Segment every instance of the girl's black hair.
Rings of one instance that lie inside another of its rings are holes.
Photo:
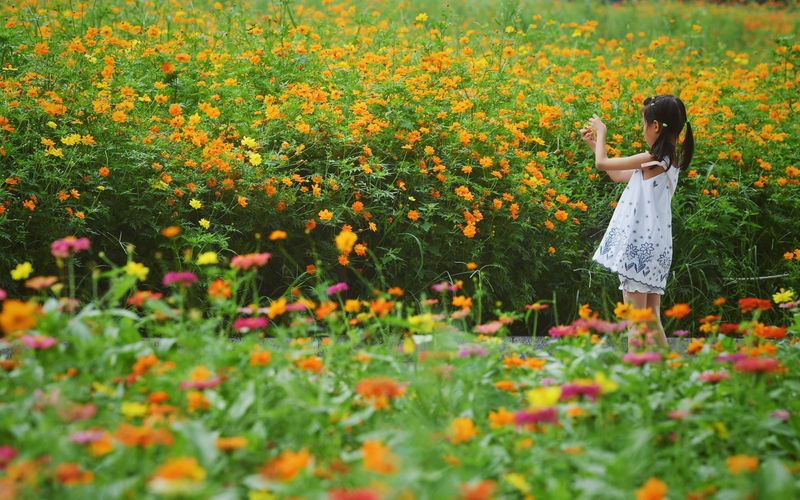
[[[689,166],[693,155],[694,141],[691,126],[687,119],[685,105],[680,99],[672,95],[665,94],[647,98],[644,102],[643,115],[647,124],[657,121],[661,124],[661,131],[658,137],[650,149],[651,154],[658,162],[668,155],[673,166],[680,169]],[[675,156],[677,140],[685,124],[686,131],[677,160]]]

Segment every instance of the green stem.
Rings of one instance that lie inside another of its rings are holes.
[[[71,256],[68,259],[68,274],[70,300],[75,298],[75,281],[74,264],[74,260]]]

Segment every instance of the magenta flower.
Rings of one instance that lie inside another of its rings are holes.
[[[348,286],[346,282],[339,282],[327,288],[326,293],[328,295],[332,295],[343,291],[347,291],[348,290]]]
[[[254,267],[261,267],[265,265],[271,257],[271,253],[251,253],[247,254],[234,256],[231,261],[231,267],[240,270],[245,270]]]
[[[67,236],[67,237],[51,242],[51,253],[54,257],[61,258],[66,258],[75,253],[88,250],[90,247],[90,240],[87,238],[76,238],[73,236]]]
[[[585,396],[590,400],[594,401],[601,391],[601,385],[593,383],[589,384],[583,384],[569,383],[561,386],[561,395],[560,400],[565,401],[576,396]]]
[[[48,336],[44,336],[38,335],[34,336],[30,335],[23,335],[20,339],[26,346],[32,349],[38,349],[36,350],[47,349],[53,347],[58,342],[55,338]]]
[[[18,453],[16,449],[10,446],[4,445],[0,447],[0,470],[4,469],[8,464],[15,459]]]
[[[500,320],[495,320],[488,323],[474,326],[474,331],[479,334],[490,335],[495,333],[504,325]]]
[[[653,362],[659,362],[662,358],[661,354],[656,352],[643,352],[641,353],[628,353],[623,356],[623,361],[631,363],[635,365],[639,366],[646,363]]]
[[[555,378],[549,377],[545,377],[540,380],[540,385],[545,386],[547,386],[557,384],[557,380]]]
[[[7,293],[4,289],[0,288],[0,301],[5,300],[7,297]]]
[[[796,300],[798,301],[782,303],[777,306],[780,308],[794,308],[800,306],[800,300]]]
[[[675,330],[674,332],[673,330],[673,335],[680,337],[682,337],[690,333],[689,332],[688,330]]]
[[[555,407],[552,407],[534,411],[522,410],[515,412],[514,419],[516,425],[520,425],[542,423],[557,423],[557,411]]]
[[[270,311],[268,307],[256,308],[245,306],[246,307],[241,307],[236,310],[241,314],[252,314],[250,315],[259,314],[266,314]]]
[[[240,318],[235,321],[233,325],[233,329],[240,333],[246,333],[252,330],[256,330],[265,328],[268,324],[267,318],[261,317],[247,317],[245,318]]]
[[[168,286],[176,283],[184,287],[188,287],[192,284],[198,281],[198,277],[194,273],[190,272],[168,272],[163,278],[163,285]]]

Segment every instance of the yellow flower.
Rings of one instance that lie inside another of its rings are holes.
[[[93,382],[92,385],[93,391],[110,396],[114,396],[114,390],[110,387],[106,385],[99,382]]]
[[[52,121],[49,121],[45,124],[52,129],[58,128],[56,123]]]
[[[268,491],[264,490],[251,490],[248,494],[248,500],[276,500],[277,498],[274,494]]]
[[[121,406],[120,411],[124,416],[131,418],[143,416],[147,413],[147,405],[141,403],[135,402],[123,402]]]
[[[632,308],[631,304],[625,304],[617,302],[614,312],[615,316],[624,320],[628,315]]]
[[[424,21],[428,20],[428,15],[425,13],[420,13],[417,17],[416,15],[415,21],[424,22]]]
[[[250,163],[255,166],[256,166],[262,163],[262,156],[258,153],[252,152],[248,154],[250,162]]]
[[[403,350],[404,354],[412,354],[415,350],[415,345],[412,338],[410,337],[405,337],[404,341],[403,342]]]
[[[513,486],[522,493],[526,494],[530,493],[531,488],[529,484],[521,474],[517,473],[509,473],[504,476],[505,481]]]
[[[604,394],[609,392],[613,392],[617,390],[619,386],[619,384],[611,379],[608,378],[605,374],[601,372],[596,372],[594,380],[601,388],[601,392]]]
[[[241,140],[241,145],[248,148],[253,149],[257,147],[258,145],[256,141],[253,138],[246,136]]]
[[[349,230],[343,230],[337,235],[336,240],[336,245],[339,250],[342,254],[347,254],[351,252],[353,247],[357,240],[357,235]]]
[[[137,263],[133,261],[129,261],[125,267],[126,274],[131,276],[135,276],[138,280],[143,281],[146,279],[150,269],[141,263]]]
[[[14,270],[11,271],[11,275],[12,279],[17,280],[21,280],[26,279],[30,276],[33,271],[33,265],[29,262],[24,262],[17,265]]]
[[[557,386],[548,387],[539,387],[526,392],[526,397],[532,410],[533,409],[546,408],[554,406],[561,396],[561,388]]]
[[[199,200],[194,198],[190,200],[189,204],[192,208],[196,209],[200,209],[202,206],[202,202]]]
[[[218,256],[215,252],[211,251],[209,252],[205,252],[198,255],[196,263],[200,265],[218,264]]]
[[[205,229],[209,229],[210,225],[210,223],[207,219],[203,218],[198,221],[198,224]]]
[[[780,292],[773,294],[773,301],[778,304],[792,301],[794,297],[794,292],[792,289],[786,290],[781,286]]]

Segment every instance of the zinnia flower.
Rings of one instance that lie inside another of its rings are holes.
[[[240,333],[247,333],[252,330],[256,330],[265,328],[268,324],[267,318],[261,317],[259,316],[257,317],[239,318],[234,322],[233,327],[234,330]]]
[[[261,267],[265,265],[271,257],[271,253],[249,253],[251,254],[246,254],[234,256],[231,261],[231,267],[240,270],[246,270],[252,267]]]
[[[164,286],[168,286],[176,283],[184,287],[188,287],[192,284],[198,281],[198,277],[194,273],[190,272],[169,272],[164,276],[163,281]]]
[[[39,350],[46,349],[54,346],[58,342],[55,338],[48,336],[44,336],[38,335],[34,336],[28,335],[23,335],[20,340],[27,346],[30,348]]]
[[[346,291],[348,290],[348,286],[346,282],[340,282],[331,286],[326,289],[326,294],[328,295],[332,295],[338,293],[342,291]]]
[[[557,411],[555,407],[549,407],[544,409],[534,410],[520,410],[514,413],[514,421],[516,425],[520,425],[544,423],[557,423]]]
[[[641,353],[626,353],[623,358],[623,361],[631,363],[638,366],[646,363],[653,362],[659,362],[662,358],[661,354],[656,352],[643,352]]]
[[[61,258],[66,258],[75,253],[88,250],[90,247],[90,242],[88,238],[76,238],[73,236],[67,236],[67,237],[51,242],[51,253],[54,257]]]

